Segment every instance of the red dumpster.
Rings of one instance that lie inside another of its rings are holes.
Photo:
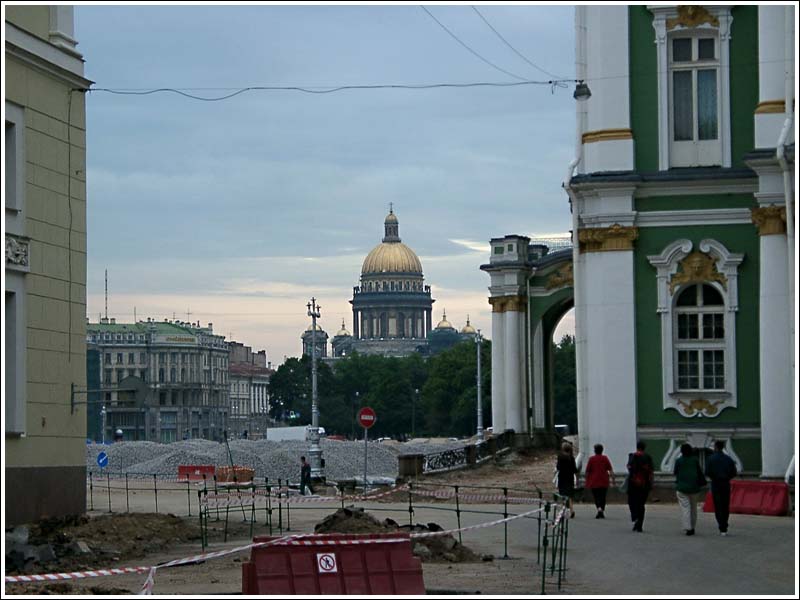
[[[242,564],[242,594],[250,595],[425,595],[421,561],[412,555],[411,539],[407,533],[384,534],[334,534],[305,536],[295,542],[252,549],[250,561]],[[276,537],[259,536],[253,542],[264,542],[280,539]]]
[[[785,482],[773,481],[757,481],[731,480],[731,500],[730,513],[776,516],[782,516],[788,514],[789,500],[789,487]],[[703,508],[704,512],[714,512],[713,498],[710,490],[706,496]]]
[[[178,479],[185,480],[201,480],[205,478],[212,479],[215,473],[215,465],[178,465]]]

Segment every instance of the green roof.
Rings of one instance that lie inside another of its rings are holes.
[[[174,323],[164,322],[140,322],[136,323],[87,323],[87,333],[126,333],[145,334],[152,330],[157,334],[186,334],[197,335],[198,331],[196,328],[185,327]]]

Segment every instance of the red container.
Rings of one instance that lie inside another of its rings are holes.
[[[205,475],[205,479],[212,479],[215,473],[215,465],[179,465],[178,470],[178,478],[184,480],[203,480]]]
[[[789,502],[789,487],[785,482],[757,481],[731,480],[731,502],[730,513],[776,516],[782,516],[788,514]],[[710,490],[706,496],[703,508],[704,512],[714,512],[713,498]]]
[[[302,538],[302,542],[310,542],[314,545],[278,545],[251,549],[251,560],[242,564],[242,594],[250,595],[425,595],[421,561],[412,554],[411,541],[408,534],[392,533],[362,535],[342,534],[314,535]],[[404,539],[400,542],[345,545],[337,542],[352,540],[381,539]],[[254,542],[270,541],[280,538],[262,536],[254,538]]]

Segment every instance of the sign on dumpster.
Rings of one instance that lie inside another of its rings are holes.
[[[336,555],[332,553],[319,553],[317,556],[317,561],[319,573],[336,573],[337,571]]]
[[[359,425],[364,428],[367,429],[371,428],[376,422],[376,413],[372,408],[368,407],[364,407],[359,410],[357,417]]]

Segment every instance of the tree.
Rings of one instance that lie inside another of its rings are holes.
[[[572,433],[577,432],[577,408],[575,354],[575,341],[574,336],[564,335],[558,345],[553,345],[552,349],[554,358],[553,363],[554,401],[555,405],[554,414],[556,424],[568,424]]]

